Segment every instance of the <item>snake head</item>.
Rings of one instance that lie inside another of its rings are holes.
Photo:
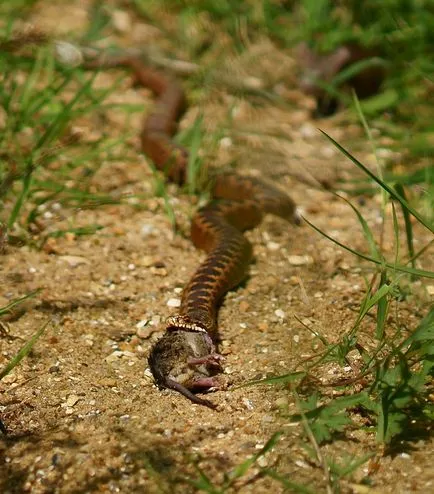
[[[151,350],[148,361],[155,380],[158,386],[176,390],[195,403],[211,408],[215,408],[214,404],[195,395],[196,392],[209,391],[219,386],[217,379],[213,377],[222,370],[220,362],[223,358],[215,353],[215,347],[208,333],[173,328],[164,334]]]

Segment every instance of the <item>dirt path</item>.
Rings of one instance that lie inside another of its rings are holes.
[[[164,319],[175,311],[172,306],[203,256],[194,249],[187,237],[189,219],[196,205],[174,186],[167,187],[183,235],[174,235],[161,198],[155,198],[153,175],[139,149],[137,135],[124,144],[127,163],[107,161],[94,178],[94,190],[120,196],[130,194],[142,197],[125,204],[70,212],[55,205],[44,214],[48,230],[95,224],[105,227],[91,236],[56,239],[42,252],[27,247],[9,248],[0,265],[2,280],[1,303],[41,287],[36,306],[10,325],[10,334],[18,339],[0,338],[1,356],[8,360],[47,318],[53,321],[31,355],[0,384],[3,420],[12,433],[0,443],[0,487],[4,493],[157,492],[194,492],[184,479],[199,479],[194,462],[219,486],[224,474],[259,451],[276,430],[285,431],[277,446],[235,484],[234,491],[244,493],[283,492],[283,488],[269,478],[257,477],[260,467],[270,466],[300,484],[310,485],[314,492],[325,492],[322,470],[312,463],[304,445],[302,428],[286,419],[295,410],[294,397],[288,388],[262,386],[236,387],[249,380],[289,372],[301,360],[321,349],[321,344],[305,327],[312,327],[332,342],[352,326],[365,288],[364,273],[357,260],[305,226],[296,229],[275,218],[267,218],[260,227],[247,234],[254,246],[255,260],[249,281],[226,297],[219,318],[226,373],[233,385],[226,391],[214,393],[210,398],[219,405],[219,413],[192,404],[175,393],[155,388],[145,361],[152,343],[162,334]],[[356,249],[365,250],[365,241],[356,217],[345,203],[315,186],[315,180],[325,178],[331,183],[354,172],[352,165],[330,145],[316,129],[317,125],[348,145],[364,163],[374,163],[359,129],[336,121],[313,122],[308,115],[311,103],[296,92],[293,75],[287,77],[288,94],[294,110],[238,100],[218,90],[201,107],[208,132],[223,124],[229,105],[234,105],[233,129],[221,141],[213,165],[220,167],[235,159],[237,170],[270,179],[288,191],[314,224]],[[381,459],[377,469],[365,464],[343,485],[343,492],[426,493],[434,488],[432,465],[433,439],[415,440],[405,451]],[[52,2],[40,2],[32,20],[41,27],[63,33],[81,27],[87,16],[84,1],[73,2],[66,20],[58,16],[64,7]],[[374,435],[359,429],[324,447],[324,451],[337,461],[376,450]],[[126,46],[161,41],[161,33],[125,12],[132,28],[118,32],[117,38]],[[414,328],[428,302],[420,285],[412,288],[419,305],[411,300],[399,306],[398,314],[403,327]],[[108,112],[102,124],[99,117],[82,123],[82,130],[109,133],[114,136],[123,129],[125,116]],[[111,100],[152,105],[149,91],[133,87],[127,76]],[[367,198],[359,208],[375,232],[380,232],[379,197]],[[268,60],[284,60],[293,68],[291,57],[267,45],[251,48],[268,54]],[[263,133],[278,131],[283,138],[260,139],[248,130],[257,128]],[[97,84],[111,84],[120,73],[101,73]],[[349,486],[369,476],[373,486],[360,491]],[[189,126],[199,110],[193,104],[181,125]],[[139,130],[141,118],[137,113],[128,125]],[[362,328],[369,342],[375,321]],[[386,238],[383,251],[392,255],[392,242]],[[416,231],[416,241],[423,245],[424,232]],[[330,366],[328,378],[339,371]]]

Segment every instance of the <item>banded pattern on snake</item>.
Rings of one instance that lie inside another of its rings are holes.
[[[291,198],[283,192],[254,178],[244,177],[231,173],[227,173],[214,176],[211,186],[212,201],[195,214],[191,227],[191,240],[197,248],[205,250],[208,254],[206,260],[200,265],[183,292],[179,314],[168,318],[166,332],[151,350],[149,358],[150,367],[156,382],[159,386],[173,389],[181,393],[195,403],[215,408],[213,403],[197,396],[196,392],[212,390],[219,387],[219,380],[214,376],[222,371],[221,363],[222,358],[216,351],[218,306],[225,293],[239,284],[246,276],[252,256],[252,246],[242,233],[260,223],[264,214],[269,213],[279,216],[293,223],[298,223],[297,209]],[[146,67],[137,57],[125,57],[102,62],[104,66],[123,66],[131,69],[138,83],[151,89],[157,97],[154,109],[145,119],[141,135],[142,150],[171,181],[181,184],[185,181],[188,155],[187,151],[173,142],[172,137],[177,129],[177,123],[186,106],[186,99],[183,89],[177,81],[154,69]]]

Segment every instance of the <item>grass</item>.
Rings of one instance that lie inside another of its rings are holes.
[[[341,479],[352,472],[351,464],[355,467],[372,458],[372,453],[358,459],[346,467],[338,467],[333,458],[322,458],[320,445],[329,442],[351,430],[359,428],[360,416],[370,425],[365,430],[375,432],[379,455],[391,451],[400,443],[412,440],[430,424],[434,415],[434,406],[430,397],[433,391],[434,361],[434,308],[430,309],[416,326],[405,331],[398,323],[391,323],[388,317],[389,313],[399,311],[399,306],[408,295],[406,291],[413,281],[423,278],[434,278],[434,272],[415,267],[415,260],[421,256],[415,252],[412,220],[434,234],[432,220],[423,216],[407,202],[403,186],[395,186],[375,175],[346,149],[323,131],[324,136],[373,181],[385,195],[383,206],[383,224],[387,221],[386,208],[388,202],[393,201],[391,210],[395,245],[395,259],[387,261],[368,224],[356,207],[344,198],[359,220],[370,255],[365,254],[339,242],[304,218],[307,224],[330,241],[350,252],[361,260],[370,262],[373,273],[367,281],[367,290],[351,329],[342,335],[338,343],[332,345],[322,334],[314,333],[325,349],[304,365],[303,371],[297,368],[292,372],[249,384],[290,384],[292,394],[296,396],[298,412],[289,416],[290,420],[301,422],[305,431],[306,437],[313,446],[309,453],[319,466],[327,471],[326,482],[328,492],[338,492]],[[314,375],[323,375],[322,369],[331,363],[343,368],[354,360],[355,351],[363,364],[354,378],[344,378],[318,387],[309,383]],[[373,315],[376,322],[375,338],[367,349],[362,342],[366,339],[361,326],[369,315]],[[407,250],[404,263],[400,258],[400,247],[403,236],[406,240]],[[395,203],[400,205],[404,222],[399,221]],[[425,254],[433,244],[432,240],[418,251]],[[330,389],[342,396],[333,398]],[[399,228],[403,222],[405,234]],[[280,475],[274,472],[276,479],[281,479]]]

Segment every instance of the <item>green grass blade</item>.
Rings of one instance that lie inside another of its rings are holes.
[[[229,481],[226,487],[228,487],[236,480],[244,476],[251,467],[259,458],[263,456],[268,452],[272,450],[278,441],[282,434],[281,432],[275,432],[272,436],[266,443],[262,449],[242,463],[235,468],[229,475]]]
[[[28,355],[34,345],[43,333],[48,325],[52,321],[49,320],[45,323],[44,323],[19,351],[11,360],[0,372],[0,380],[8,374],[13,368],[19,364],[22,359]]]
[[[306,372],[298,371],[299,372],[294,372],[287,374],[269,378],[258,380],[250,381],[234,388],[233,389],[262,384],[270,385],[285,384],[291,383],[295,381],[303,379],[306,375]]]
[[[409,213],[407,209],[402,206],[402,210],[404,219],[407,245],[409,257],[410,257],[410,261],[412,268],[415,268],[414,255],[413,233],[413,229]],[[403,197],[406,200],[405,192],[402,184],[395,184],[395,189],[399,195]]]
[[[66,104],[61,112],[59,112],[57,116],[40,138],[36,144],[34,149],[39,149],[45,145],[47,145],[54,139],[56,135],[59,135],[69,119],[73,108],[77,102],[81,99],[83,95],[87,93],[91,87],[98,73],[94,73],[92,77],[89,78],[75,94],[73,98]]]
[[[343,154],[348,158],[357,166],[363,171],[372,179],[376,182],[384,189],[405,208],[407,209],[409,213],[415,217],[420,223],[433,233],[434,233],[434,226],[430,224],[415,210],[410,206],[406,200],[402,197],[390,186],[380,179],[365,166],[352,155],[342,146],[324,131],[319,129],[322,134]]]
[[[203,120],[203,114],[200,114],[195,120],[189,134],[189,156],[187,170],[187,178],[188,192],[191,196],[197,191],[198,185],[198,181],[201,165],[201,160],[198,155],[203,136],[202,128]]]
[[[394,288],[393,284],[387,286],[387,275],[385,271],[382,271],[381,275],[380,284],[381,288],[386,287],[390,289],[385,291],[384,295],[380,297],[377,301],[377,312],[376,331],[375,336],[378,340],[382,340],[384,336],[386,320],[388,312],[389,306],[389,300],[387,296]]]
[[[302,215],[303,220],[312,228],[323,236],[342,248],[347,251],[363,259],[374,263],[378,265],[382,265],[381,262],[367,255],[353,249],[343,244],[337,240],[327,234],[313,224]],[[401,265],[384,262],[384,266],[405,273],[422,277],[430,278],[434,279],[434,272],[418,269],[409,268]]]
[[[364,235],[367,240],[372,257],[381,262],[383,262],[384,259],[378,248],[374,238],[373,234],[366,221],[361,214],[357,208],[349,201],[345,198],[338,194],[334,194],[338,197],[343,200],[352,208],[356,215],[363,229]]]
[[[204,491],[210,494],[222,494],[223,491],[216,488],[208,477],[205,473],[199,466],[200,465],[196,464],[194,466],[199,475],[199,480],[187,479],[186,480],[188,483],[196,488],[196,489]]]
[[[0,316],[4,314],[6,314],[12,309],[23,302],[24,301],[30,298],[32,298],[36,295],[42,290],[40,288],[29,293],[22,297],[15,299],[11,302],[5,306],[0,308]]]
[[[289,490],[296,493],[301,494],[317,494],[318,490],[313,490],[305,486],[289,480],[285,477],[270,469],[265,469],[261,471],[266,475],[282,484],[286,490],[284,491]]]
[[[34,166],[29,162],[23,181],[22,188],[21,192],[16,201],[8,220],[8,229],[11,229],[16,221],[21,209],[27,198],[29,194],[31,186],[32,180],[32,174],[34,170]]]

